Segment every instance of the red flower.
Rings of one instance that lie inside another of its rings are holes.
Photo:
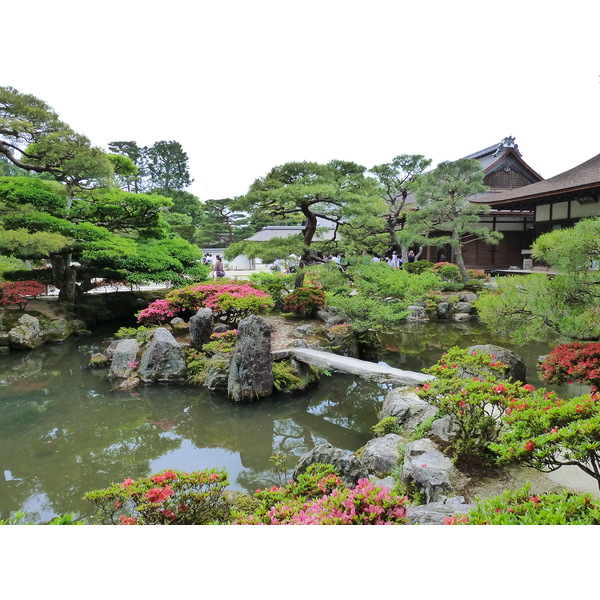
[[[493,389],[494,392],[499,393],[505,392],[507,389],[504,385],[500,384],[496,386]]]
[[[154,503],[158,503],[162,502],[174,493],[174,492],[168,485],[163,488],[153,488],[148,491],[145,495],[149,501]]]
[[[524,444],[524,450],[528,451],[528,452],[533,450],[535,447],[535,442],[532,440],[531,440]]]
[[[124,489],[128,487],[134,483],[134,480],[130,478],[128,478],[124,480],[121,485],[122,487],[122,489]]]
[[[531,384],[527,384],[522,387],[523,390],[531,391],[533,391],[536,389]]]
[[[136,525],[138,520],[134,517],[127,517],[123,515],[120,518],[120,524],[123,525]]]

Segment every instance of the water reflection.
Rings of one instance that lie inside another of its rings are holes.
[[[385,387],[341,376],[325,377],[320,385],[309,393],[294,397],[275,395],[256,404],[231,404],[225,396],[182,386],[156,385],[125,392],[113,392],[104,372],[87,369],[89,357],[107,344],[101,335],[22,353],[13,353],[0,359],[0,519],[19,509],[27,510],[32,521],[42,522],[56,515],[74,511],[83,516],[91,516],[91,506],[81,499],[85,492],[127,478],[145,476],[164,468],[191,470],[206,468],[227,468],[232,489],[250,492],[281,481],[270,459],[275,454],[286,455],[286,468],[291,470],[300,456],[322,441],[350,450],[356,450],[367,442],[386,393]]]

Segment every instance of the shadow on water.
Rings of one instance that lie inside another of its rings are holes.
[[[354,380],[351,376],[324,377],[319,386],[300,396],[276,395],[256,403],[234,404],[224,394],[212,394],[202,389],[170,385],[150,385],[127,391],[114,392],[104,370],[92,370],[87,367],[91,355],[104,349],[109,341],[106,335],[96,334],[88,338],[73,339],[61,344],[45,346],[30,352],[15,352],[0,358],[0,518],[7,518],[15,510],[24,510],[34,522],[44,522],[59,514],[74,512],[86,517],[92,516],[92,506],[82,500],[83,493],[131,477],[146,476],[165,468],[191,471],[206,468],[223,468],[227,470],[231,488],[246,492],[284,482],[299,458],[319,443],[326,441],[337,447],[355,451],[368,441],[387,390],[386,386]],[[277,472],[271,459],[276,454],[285,455],[287,473]]]

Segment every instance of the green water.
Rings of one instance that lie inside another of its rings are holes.
[[[226,468],[232,489],[248,492],[282,482],[270,458],[278,453],[287,455],[288,476],[298,458],[325,440],[337,447],[354,451],[366,443],[389,387],[355,380],[344,376],[324,377],[318,387],[301,396],[275,395],[260,402],[244,404],[231,404],[225,395],[211,394],[202,389],[168,385],[152,385],[125,392],[113,392],[105,372],[87,368],[90,355],[107,347],[107,337],[96,335],[88,338],[73,339],[63,344],[45,346],[30,352],[16,352],[0,357],[0,518],[6,518],[17,509],[26,511],[31,522],[44,522],[60,514],[74,512],[84,517],[91,517],[91,504],[82,500],[84,492],[126,479],[149,475],[166,468],[190,471],[205,468]]]
[[[89,518],[92,514],[91,505],[81,499],[85,492],[127,479],[146,476],[167,468],[191,471],[206,468],[226,468],[231,488],[246,492],[283,482],[270,457],[285,453],[288,477],[298,458],[325,440],[340,448],[355,451],[372,438],[370,429],[377,421],[377,414],[390,387],[339,375],[324,378],[311,392],[298,396],[276,395],[256,403],[232,404],[225,395],[213,394],[201,389],[169,385],[152,385],[125,392],[113,392],[105,372],[87,368],[90,356],[106,347],[110,336],[99,333],[91,337],[74,338],[62,344],[47,345],[31,352],[15,352],[0,357],[0,518],[6,518],[19,509],[27,512],[29,520],[39,523],[70,511]],[[388,348],[381,360],[405,370],[418,371],[435,363],[449,346],[465,346],[491,341],[488,331],[476,324],[433,323],[406,325],[383,339]],[[548,353],[549,346],[533,345],[515,349],[528,364],[528,382],[539,384],[535,369],[538,355]]]

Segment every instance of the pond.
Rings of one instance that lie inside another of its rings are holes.
[[[323,377],[319,385],[307,393],[298,396],[274,395],[257,403],[232,404],[224,394],[212,394],[202,389],[170,385],[143,386],[132,391],[113,391],[104,371],[87,368],[91,354],[105,349],[115,328],[87,337],[73,338],[61,344],[47,345],[30,352],[16,352],[0,357],[0,518],[7,518],[18,509],[26,512],[30,521],[42,524],[57,515],[73,512],[84,518],[93,517],[92,505],[81,498],[85,492],[124,480],[149,475],[167,468],[189,471],[207,468],[226,468],[231,489],[252,493],[258,488],[284,483],[299,458],[319,443],[329,441],[333,446],[355,451],[372,437],[371,431],[390,385],[369,382],[342,375]],[[408,324],[383,339],[387,348],[381,360],[405,370],[418,371],[435,363],[446,349],[455,345],[465,347],[491,340],[488,331],[476,324]],[[535,368],[537,357],[551,349],[543,344],[514,349],[526,360],[530,382],[539,385]],[[275,467],[276,457],[285,457],[284,471]]]

